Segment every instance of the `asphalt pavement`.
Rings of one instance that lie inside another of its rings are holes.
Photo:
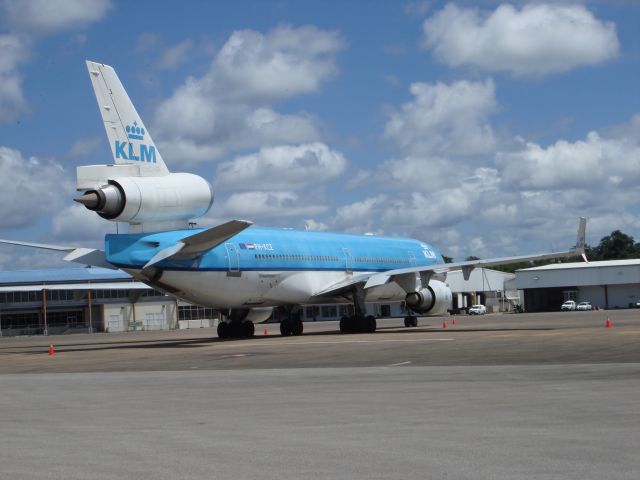
[[[637,479],[640,468],[640,417],[636,406],[640,391],[640,317],[634,310],[558,314],[497,315],[455,318],[421,319],[418,327],[406,329],[396,320],[383,320],[377,334],[338,335],[335,323],[305,324],[306,336],[282,338],[275,334],[278,325],[267,325],[268,333],[251,340],[219,341],[212,329],[0,339],[0,477],[4,479],[210,478],[275,479],[322,478],[389,479]],[[47,355],[49,343],[54,343],[55,356]],[[613,328],[604,328],[607,314]]]

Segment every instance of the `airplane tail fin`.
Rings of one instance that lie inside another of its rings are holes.
[[[114,69],[110,66],[91,61],[86,61],[87,67],[110,144],[115,164],[126,164],[145,165],[144,169],[152,175],[161,175],[169,173],[160,153],[119,79]]]

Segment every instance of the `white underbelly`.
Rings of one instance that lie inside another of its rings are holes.
[[[128,270],[132,275],[161,290],[167,291],[166,286],[176,289],[172,294],[187,301],[216,308],[244,308],[254,306],[275,306],[289,304],[309,304],[315,292],[321,291],[332,285],[347,279],[351,274],[339,271],[303,271],[295,272],[287,271],[275,272],[243,271],[239,274],[230,275],[225,271],[164,271],[156,284],[140,275],[139,271]],[[403,295],[398,298],[391,293],[398,289],[387,285],[370,290],[367,295],[367,300],[382,299],[404,299]],[[327,302],[336,303],[344,302],[349,303],[349,299],[340,297],[336,299],[321,299],[315,298],[313,303]]]

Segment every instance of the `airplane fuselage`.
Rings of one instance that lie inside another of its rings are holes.
[[[153,271],[143,271],[144,265],[158,252],[199,231],[195,230],[180,230],[154,233],[107,235],[105,240],[107,261],[149,284],[189,301],[217,308],[246,308],[254,306],[273,306],[293,304],[348,302],[346,298],[316,297],[315,293],[326,287],[357,275],[415,266],[426,266],[443,263],[442,255],[432,245],[412,239],[267,228],[252,226],[195,259],[166,260],[154,265]],[[401,301],[407,293],[393,282],[367,291],[366,301]]]

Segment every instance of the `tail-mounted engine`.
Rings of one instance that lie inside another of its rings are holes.
[[[185,226],[188,220],[202,216],[210,209],[214,199],[212,187],[207,181],[197,175],[185,173],[170,173],[162,176],[126,176],[113,178],[100,182],[92,188],[83,188],[84,194],[75,200],[83,205],[88,209],[96,212],[105,219],[133,224],[142,224],[163,223],[179,221]]]
[[[435,280],[431,280],[426,288],[413,292],[409,292],[404,299],[407,306],[417,313],[437,315],[446,313],[451,306],[452,294],[448,286],[443,282]]]

